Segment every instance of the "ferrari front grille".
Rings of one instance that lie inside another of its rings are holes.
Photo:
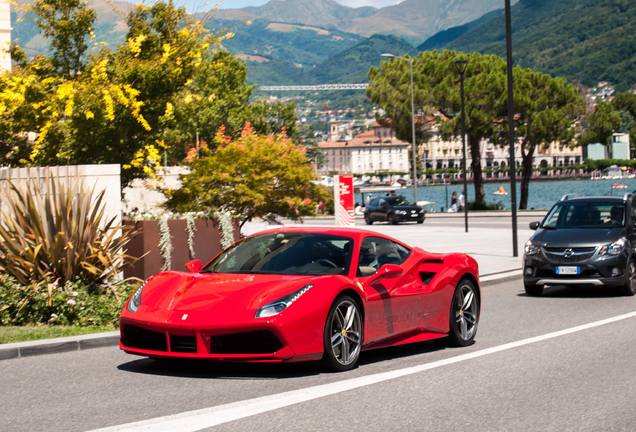
[[[210,353],[215,354],[265,354],[274,353],[284,347],[276,335],[270,331],[264,330],[262,331],[256,331],[214,336],[211,339]]]
[[[197,353],[197,345],[196,336],[183,336],[170,334],[170,351],[172,352]]]
[[[128,324],[124,325],[124,331],[123,344],[128,347],[156,351],[162,351],[167,352],[168,350],[165,333],[148,330],[143,328]]]

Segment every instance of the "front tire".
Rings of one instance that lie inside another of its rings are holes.
[[[473,283],[467,279],[461,279],[456,288],[451,305],[450,314],[450,324],[449,335],[447,339],[447,344],[456,347],[462,347],[472,344],[476,335],[480,313],[479,298],[477,291]]]
[[[634,259],[630,259],[627,266],[626,271],[628,278],[627,282],[624,286],[620,287],[620,293],[625,296],[634,296],[636,293],[636,263]]]
[[[363,336],[363,326],[362,319],[358,305],[354,299],[349,296],[342,296],[335,300],[329,312],[325,326],[323,341],[324,352],[322,362],[323,366],[330,371],[339,372],[345,371],[353,368],[356,364],[359,358]]]
[[[365,217],[364,217],[366,225],[372,225],[373,223],[374,222],[370,219],[371,218],[365,215]]]
[[[395,217],[395,215],[391,214],[388,217],[388,221],[390,225],[397,225],[398,222],[397,221]]]
[[[524,288],[527,295],[533,297],[537,297],[542,295],[544,287],[542,285],[528,284],[524,282]]]

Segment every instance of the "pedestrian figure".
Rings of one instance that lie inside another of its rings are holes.
[[[451,203],[450,208],[452,212],[456,212],[458,211],[457,196],[456,192],[454,190],[451,197]]]
[[[465,197],[462,190],[461,192],[458,201],[458,206],[460,211],[462,211],[464,210],[465,202]]]

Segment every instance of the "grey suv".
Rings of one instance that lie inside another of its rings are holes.
[[[528,295],[535,296],[541,295],[545,285],[587,285],[616,287],[625,295],[633,296],[636,292],[636,266],[634,252],[636,237],[635,227],[636,221],[636,209],[633,205],[633,195],[629,193],[622,197],[612,196],[584,197],[580,196],[566,195],[552,207],[542,222],[531,222],[530,228],[537,231],[525,245],[523,274],[525,290]]]

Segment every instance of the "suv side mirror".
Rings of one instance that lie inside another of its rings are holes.
[[[532,230],[537,230],[538,226],[539,228],[540,222],[538,221],[534,221],[536,222],[532,222],[529,224],[529,228]]]
[[[202,266],[202,262],[199,260],[192,260],[194,261],[190,261],[185,264],[186,268],[192,273],[197,273],[201,270]]]

